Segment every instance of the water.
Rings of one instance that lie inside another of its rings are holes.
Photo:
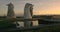
[[[18,23],[20,27],[24,27],[24,22],[19,22],[18,20]]]
[[[22,21],[17,21],[17,22],[19,25],[19,27],[24,27],[24,22]],[[32,25],[34,26],[38,26],[38,20],[34,21],[32,21]],[[16,22],[15,21],[15,23],[16,23]]]

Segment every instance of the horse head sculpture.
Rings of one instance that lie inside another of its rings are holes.
[[[32,13],[33,9],[33,5],[29,3],[26,3],[24,10],[24,14],[25,18],[32,18],[32,17],[33,11]]]

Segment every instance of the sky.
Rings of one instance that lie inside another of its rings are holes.
[[[33,15],[60,15],[60,0],[0,0],[0,16],[8,15],[7,14],[8,8],[7,3],[8,5],[11,1],[14,5],[14,11],[16,15],[21,15],[19,16],[24,15],[24,7],[26,3],[30,3],[34,5],[33,8]]]

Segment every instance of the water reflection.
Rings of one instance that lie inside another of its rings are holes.
[[[17,22],[19,25],[19,27],[24,27],[24,22],[22,21],[17,21]],[[32,21],[32,25],[34,26],[38,26],[38,20],[34,21]],[[15,23],[16,23],[16,22],[15,21]]]
[[[18,23],[20,27],[24,27],[24,22],[19,22],[18,20]]]

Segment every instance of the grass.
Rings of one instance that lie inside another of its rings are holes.
[[[60,25],[58,24],[59,25],[49,26],[44,26],[43,28],[36,30],[32,30],[32,32],[60,32]],[[4,19],[3,21],[0,21],[0,27],[7,27],[12,25],[12,22],[9,20]]]
[[[13,26],[15,24],[12,24],[11,20],[5,19],[2,20],[4,21],[0,21],[0,28],[7,28]]]
[[[46,26],[38,30],[33,30],[33,32],[60,32],[60,25],[58,24],[59,25],[50,26]]]

